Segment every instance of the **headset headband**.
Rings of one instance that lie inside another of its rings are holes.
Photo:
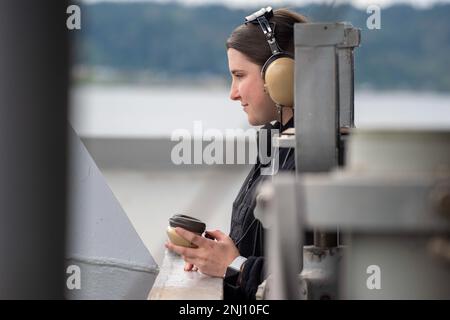
[[[273,17],[273,11],[271,7],[269,7],[261,9],[246,17],[245,18],[245,24],[250,23],[255,24],[259,24],[264,34],[269,45],[273,55],[277,54],[281,52],[281,50],[276,41],[275,37],[274,28],[273,31],[268,21]]]

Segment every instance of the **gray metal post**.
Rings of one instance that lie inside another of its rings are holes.
[[[68,69],[68,53],[66,19],[67,1],[34,1],[2,0],[0,4],[0,197],[0,299],[44,299],[63,298],[64,282],[64,232],[66,205],[66,136]]]
[[[298,274],[301,272],[303,263],[303,241],[301,232],[298,231],[304,222],[300,220],[303,217],[295,210],[300,208],[302,201],[297,201],[296,197],[299,193],[295,187],[295,176],[285,173],[276,175],[273,180],[272,189],[268,194],[272,194],[271,201],[271,205],[269,206],[266,220],[272,220],[268,223],[270,227],[269,239],[267,247],[268,257],[268,265],[271,276],[270,290],[265,294],[265,298],[270,299],[300,299],[300,292],[298,284]],[[269,189],[269,184],[264,187]]]
[[[359,30],[352,28],[350,24],[342,23],[308,23],[308,24],[295,24],[295,103],[296,153],[296,168],[298,173],[309,172],[326,172],[338,166],[341,127],[353,127],[353,48],[359,44]]]
[[[295,53],[295,143],[289,136],[275,140],[275,146],[284,147],[294,145],[296,150],[296,174],[327,172],[343,164],[343,139],[353,125],[353,48],[359,45],[360,32],[347,23],[310,23],[294,25]],[[295,192],[299,195],[296,199],[288,196],[288,189],[295,189],[296,181],[293,179],[282,182],[274,180],[274,190],[279,192],[273,197],[276,205],[275,220],[269,238],[268,255],[274,282],[267,294],[269,298],[331,299],[337,297],[337,269],[341,254],[338,241],[337,225],[333,228],[314,230],[314,246],[306,247],[298,252],[291,246],[300,242],[297,238],[297,234],[302,234],[305,227],[304,212],[304,202],[301,198],[302,193],[301,188]],[[297,284],[298,274],[292,266],[300,261],[301,265],[296,270],[303,270],[300,276],[300,285]],[[285,231],[292,225],[296,226],[296,235]],[[295,289],[291,283],[296,283]]]
[[[295,28],[296,61],[295,80],[295,93],[296,151],[296,168],[298,173],[313,172],[326,172],[343,163],[344,145],[341,140],[345,137],[348,128],[354,127],[354,106],[353,49],[360,43],[360,31],[347,23],[315,23],[311,24],[297,24]],[[331,247],[337,245],[338,232],[326,233],[320,230],[314,230],[315,244],[320,242],[320,247]]]
[[[360,43],[360,31],[347,23],[315,23],[311,24],[296,24],[295,29],[296,64],[295,77],[295,109],[296,145],[296,173],[327,172],[344,164],[344,142],[349,128],[354,127],[354,108],[353,49]],[[337,286],[338,262],[342,253],[339,247],[337,227],[325,229],[314,228],[314,246],[305,247],[304,263],[300,286],[301,290],[301,297],[305,299],[328,299],[337,297]],[[298,210],[299,214],[304,214]],[[317,259],[322,262],[317,263]]]

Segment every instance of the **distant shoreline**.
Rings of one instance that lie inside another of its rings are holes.
[[[176,77],[168,79],[163,78],[161,79],[143,79],[138,77],[134,78],[131,77],[127,78],[111,78],[91,79],[72,77],[72,87],[122,87],[141,88],[174,89],[186,89],[199,90],[207,88],[213,90],[229,90],[230,82],[231,80],[220,77],[213,77],[209,76],[202,79],[201,77],[193,77],[189,78],[185,77]],[[395,87],[391,89],[381,88],[375,87],[367,83],[355,83],[355,90],[362,92],[400,93],[414,93],[442,95],[445,96],[450,95],[450,91],[425,88]]]

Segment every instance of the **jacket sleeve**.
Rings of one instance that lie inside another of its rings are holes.
[[[240,276],[240,278],[231,279],[227,281],[224,281],[224,300],[255,300],[255,295],[257,291],[258,287],[264,280],[266,275],[265,268],[265,261],[264,257],[260,257],[250,256],[245,263],[244,267]]]

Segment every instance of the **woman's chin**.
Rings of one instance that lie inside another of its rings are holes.
[[[260,123],[260,121],[249,116],[248,117],[248,122],[251,126],[255,126],[264,125]]]

